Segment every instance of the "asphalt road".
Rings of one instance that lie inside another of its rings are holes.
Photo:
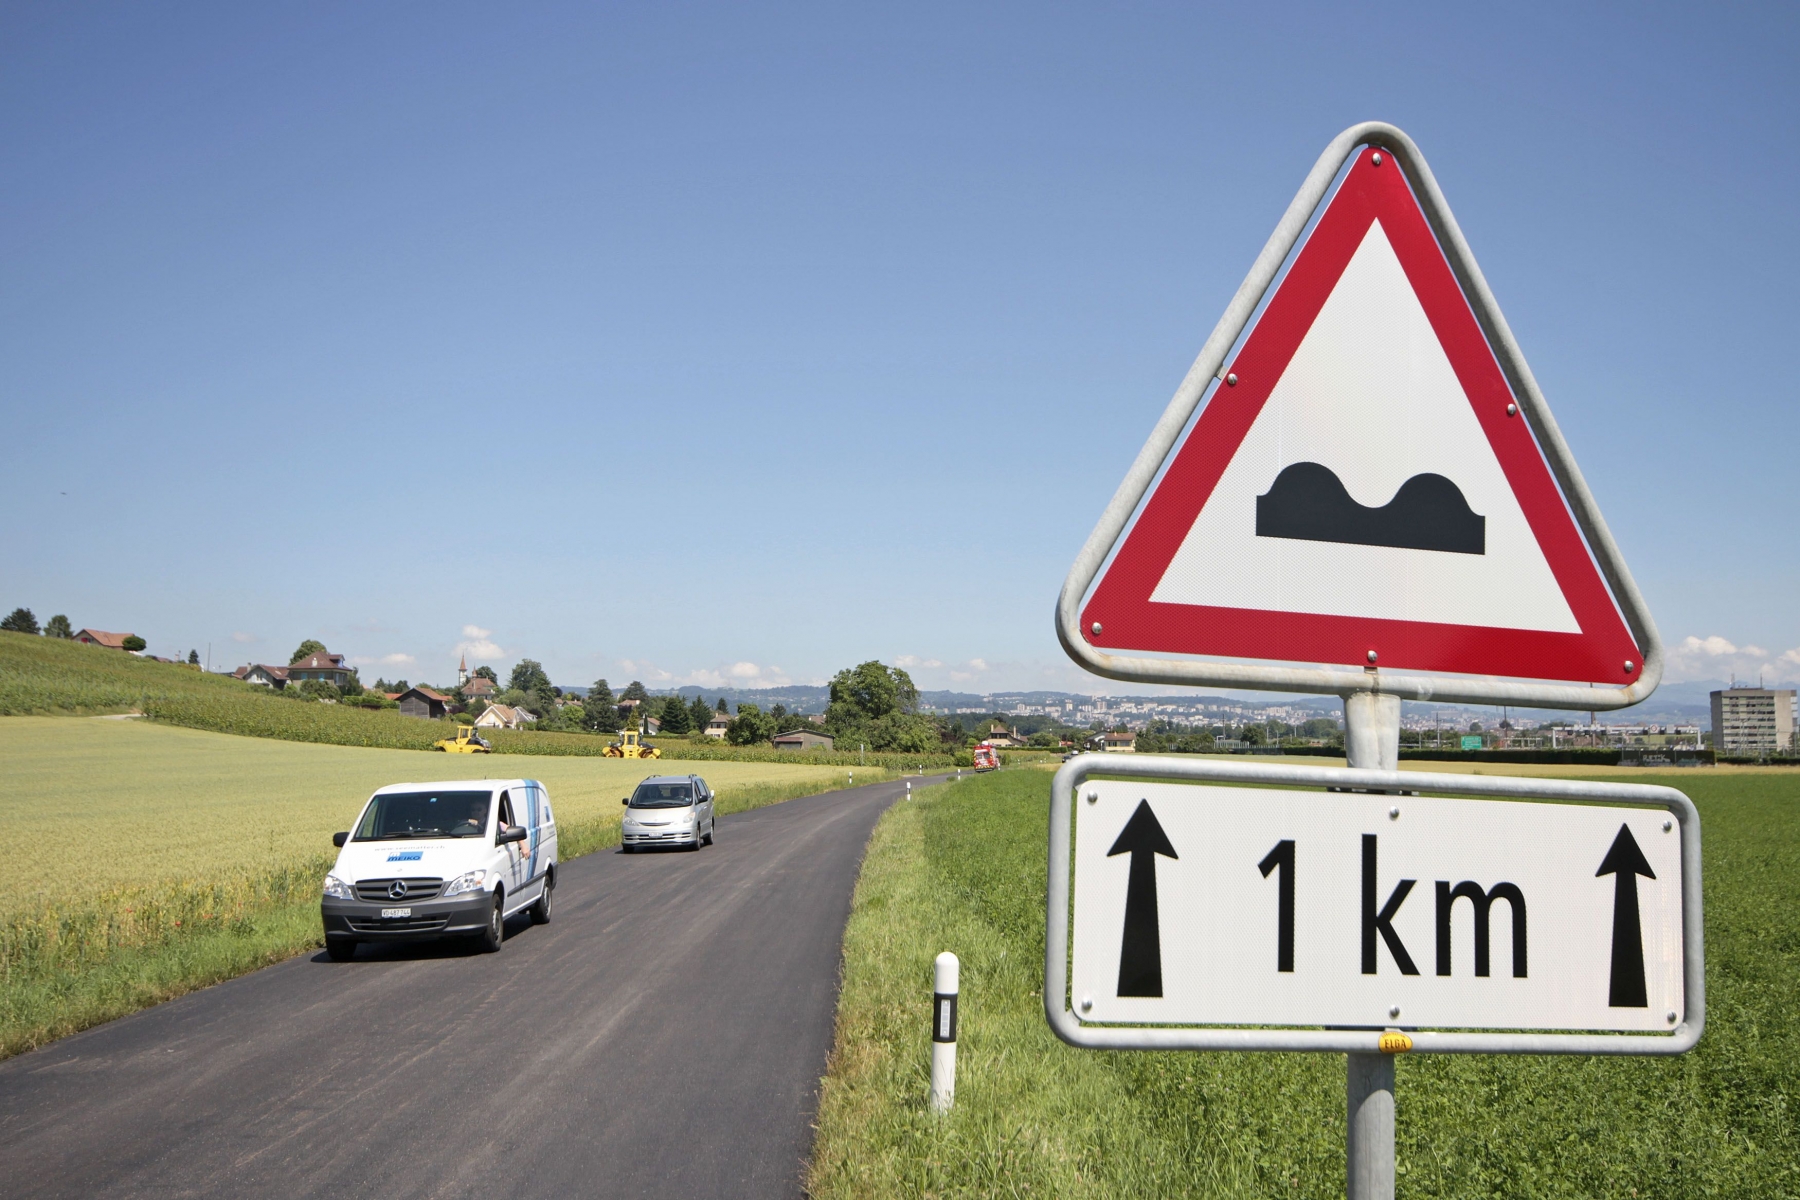
[[[0,1063],[0,1191],[9,1197],[66,1196],[773,1197],[797,1196],[833,1030],[843,929],[865,844],[879,815],[905,788],[892,782],[797,800],[719,819],[717,843],[698,852],[599,853],[564,864],[550,926],[514,917],[502,952],[486,956],[448,945],[362,947],[349,964],[306,955]]]

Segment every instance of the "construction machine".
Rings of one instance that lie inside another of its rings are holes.
[[[474,727],[460,724],[452,738],[438,740],[434,745],[435,750],[451,753],[476,754],[491,753],[491,744],[476,733]]]
[[[613,742],[603,751],[606,757],[637,759],[649,759],[660,758],[660,749],[642,740],[642,736],[638,730],[627,730],[619,733],[619,740]]]

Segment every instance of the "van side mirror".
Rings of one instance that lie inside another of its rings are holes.
[[[496,845],[526,841],[528,834],[525,827],[511,826],[502,829],[496,836]]]
[[[333,833],[332,840],[334,847],[341,848],[345,845],[349,837],[348,831]]]
[[[621,799],[621,804],[628,806],[630,802],[629,796]]]

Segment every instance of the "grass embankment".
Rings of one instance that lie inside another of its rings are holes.
[[[812,1196],[1198,1196],[1329,1197],[1343,1193],[1344,1058],[1334,1055],[1111,1053],[1067,1048],[1048,1031],[1041,1004],[1048,777],[1033,771],[977,778],[930,791],[884,816],[869,847],[850,922],[835,1052],[823,1092],[810,1184]],[[1397,1060],[1397,1156],[1402,1197],[1778,1197],[1800,1195],[1800,909],[1792,895],[1800,870],[1800,782],[1790,775],[1689,773],[1632,778],[1682,787],[1703,811],[1708,972],[1708,1029],[1698,1049],[1676,1060],[1413,1056]],[[926,1110],[931,958],[947,948],[962,957],[958,1093],[952,1114],[934,1120]]]
[[[453,735],[453,722],[406,717],[397,712],[287,698],[227,676],[211,675],[180,664],[158,663],[97,646],[0,631],[0,715],[141,713],[161,723],[221,733],[278,740],[401,750],[431,750],[435,742]],[[542,756],[603,757],[611,736],[599,734],[503,730],[486,733],[496,753]],[[666,760],[704,762],[789,762],[799,753],[766,746],[744,747],[672,737],[654,740]],[[806,751],[804,761],[817,765],[902,770],[956,765],[951,755]]]
[[[481,758],[228,737],[131,720],[13,717],[0,720],[0,818],[14,847],[0,882],[0,1057],[320,945],[318,883],[333,860],[330,833],[347,827],[373,788],[400,781],[517,775],[543,780],[555,800],[564,859],[617,843],[622,797],[641,777],[665,768],[643,761],[528,756]],[[845,770],[789,761],[778,764],[716,763],[701,769],[728,813],[843,785]],[[869,783],[891,774],[870,768]]]

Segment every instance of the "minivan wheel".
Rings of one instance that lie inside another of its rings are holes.
[[[493,906],[487,927],[479,937],[479,948],[484,953],[498,952],[502,947],[504,939],[503,893],[496,888]]]
[[[533,923],[543,925],[550,923],[552,915],[554,880],[554,875],[550,875],[546,880],[544,888],[538,901],[534,903],[529,912]]]
[[[716,827],[716,819],[710,823],[704,840],[704,844],[710,846],[714,844]]]
[[[328,938],[326,942],[326,951],[331,961],[342,962],[351,960],[356,953],[357,943],[354,939],[344,938]]]

